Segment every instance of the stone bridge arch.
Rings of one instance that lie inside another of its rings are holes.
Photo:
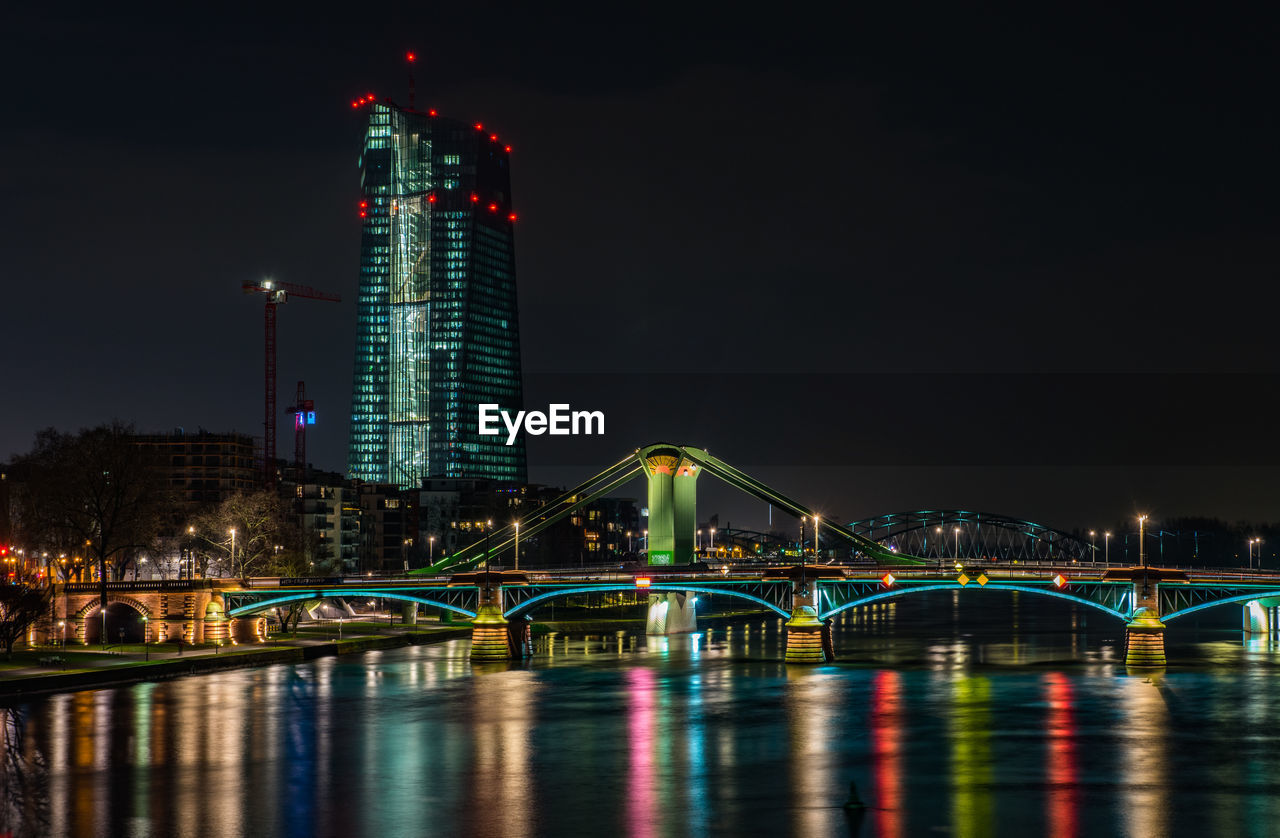
[[[171,580],[136,583],[108,583],[106,594],[107,607],[117,606],[130,609],[146,619],[144,625],[148,642],[167,642],[200,643],[204,641],[204,619],[206,607],[212,599],[222,597],[217,587],[206,582],[175,582]],[[89,636],[101,639],[92,629],[100,629],[100,606],[102,591],[97,584],[70,583],[57,586],[53,597],[54,623],[50,631],[50,640],[85,643]],[[108,636],[108,641],[117,636],[113,633]],[[93,627],[96,618],[99,626]]]
[[[120,642],[146,642],[154,639],[150,624],[155,616],[154,610],[139,598],[115,593],[108,593],[105,609],[98,598],[93,598],[76,611],[73,621],[76,637],[86,644],[101,643],[108,645]],[[130,610],[137,618],[131,617]]]

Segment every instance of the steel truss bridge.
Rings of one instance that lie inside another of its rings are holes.
[[[882,515],[849,523],[851,530],[895,552],[924,559],[961,561],[1088,562],[1098,559],[1098,544],[1048,526],[999,514],[959,510],[923,510]]]
[[[222,591],[228,618],[247,618],[299,601],[312,602],[330,598],[398,600],[454,612],[468,619],[477,615],[482,587],[500,584],[503,616],[520,619],[559,599],[587,594],[676,592],[735,598],[786,618],[792,616],[794,596],[811,594],[818,619],[825,620],[851,608],[939,591],[959,591],[966,597],[1015,592],[1080,604],[1125,621],[1133,616],[1143,584],[1136,568],[1085,568],[1072,564],[1039,564],[1011,567],[926,568],[833,566],[737,567],[725,572],[653,567],[633,572],[509,572],[416,579],[377,579],[362,577],[310,580],[255,579],[243,586]],[[1150,569],[1165,578],[1150,581],[1158,598],[1160,619],[1165,623],[1215,606],[1273,599],[1280,605],[1280,573],[1245,573],[1212,569],[1177,571]]]

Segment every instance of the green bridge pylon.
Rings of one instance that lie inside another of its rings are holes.
[[[644,469],[648,484],[648,507],[649,511],[647,544],[649,565],[689,564],[694,560],[696,519],[696,483],[699,472],[697,464],[688,459],[678,447],[660,444],[642,448],[638,455]]]

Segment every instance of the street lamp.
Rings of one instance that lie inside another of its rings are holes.
[[[649,530],[645,529],[642,531],[643,535],[643,539],[644,543],[643,548],[647,553],[647,543],[648,531]]]
[[[820,521],[820,516],[816,514],[814,516],[814,530],[815,552],[815,564],[819,562],[820,556],[819,537],[820,539],[820,529],[819,525]]]
[[[960,557],[959,545],[959,541],[961,530],[958,526],[954,528],[955,540],[955,557],[958,561]]]
[[[1138,517],[1139,527],[1139,558],[1140,566],[1145,567],[1145,556],[1143,540],[1144,534],[1144,524],[1148,517],[1147,515],[1142,515]]]
[[[433,564],[434,547],[435,535],[430,535],[428,541],[429,539],[429,563]]]
[[[628,539],[628,554],[633,554],[632,543],[632,531],[626,531],[626,536]]]
[[[700,552],[701,548],[701,529],[696,529],[696,551]]]
[[[519,520],[515,520],[514,522],[514,569],[518,571],[519,567]]]
[[[1091,541],[1091,545],[1092,555],[1091,564],[1096,565],[1096,550],[1095,531],[1091,530],[1090,529],[1089,534]]]
[[[149,661],[149,650],[147,629],[148,623],[148,617],[144,615],[142,616],[143,626],[143,633],[144,635],[143,640],[145,660]]]
[[[709,541],[709,552],[714,553],[714,535],[716,531],[714,527],[709,529],[710,540]]]
[[[485,569],[487,573],[489,571],[490,561],[489,549],[492,524],[491,520],[486,520],[485,539]]]
[[[405,571],[407,572],[409,568],[408,565],[408,560],[407,556],[409,548],[412,544],[412,539],[404,539],[402,542],[402,563]]]
[[[231,553],[230,557],[231,569],[231,576],[235,577],[235,550],[236,530],[234,527],[230,529],[231,541]]]
[[[1109,530],[1104,533],[1104,563],[1109,565],[1109,539],[1112,534]]]

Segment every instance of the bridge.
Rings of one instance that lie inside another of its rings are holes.
[[[699,448],[658,442],[640,449],[490,536],[407,578],[338,577],[319,579],[187,580],[174,582],[108,583],[104,602],[99,585],[56,585],[55,620],[79,642],[92,642],[93,631],[105,632],[110,609],[129,609],[142,616],[144,637],[163,641],[173,634],[189,642],[251,642],[265,638],[267,613],[294,604],[336,598],[378,598],[405,602],[408,615],[425,606],[457,614],[472,623],[471,658],[476,661],[517,659],[530,653],[529,619],[539,608],[569,596],[628,592],[647,604],[647,633],[672,634],[697,630],[696,599],[703,595],[735,598],[786,620],[786,661],[815,664],[835,658],[829,620],[847,609],[935,591],[964,591],[966,596],[1013,591],[1078,603],[1125,623],[1127,664],[1137,667],[1165,666],[1164,631],[1167,623],[1208,608],[1236,603],[1245,606],[1244,631],[1269,633],[1280,626],[1280,574],[1220,569],[1193,570],[1098,563],[1096,546],[1049,527],[1001,515],[951,510],[901,513],[840,525]],[[803,543],[798,564],[734,563],[711,568],[695,560],[696,484],[706,473],[809,524],[815,559],[823,555],[821,537],[842,546],[846,563],[806,563]],[[649,512],[647,564],[627,569],[519,571],[518,538],[532,537],[579,508],[642,475],[647,479]],[[513,569],[491,567],[509,549],[517,559]]]
[[[208,580],[108,584],[108,608],[128,607],[143,616],[147,640],[160,641],[181,637],[187,642],[256,642],[265,639],[265,615],[293,603],[339,598],[375,598],[405,602],[413,615],[418,607],[442,609],[472,623],[472,660],[493,661],[524,657],[530,653],[529,621],[539,610],[565,598],[584,594],[629,593],[647,603],[647,631],[653,635],[697,631],[696,603],[699,596],[728,597],[786,620],[786,661],[794,663],[818,663],[834,659],[830,619],[851,608],[939,591],[957,591],[970,598],[1016,592],[1084,605],[1125,624],[1127,664],[1137,667],[1166,665],[1162,635],[1168,623],[1209,608],[1234,604],[1244,606],[1244,631],[1269,634],[1280,627],[1280,574],[1244,573],[1228,570],[1191,570],[1134,566],[1085,567],[1069,564],[946,567],[798,565],[736,565],[707,570],[675,566],[633,569],[544,571],[480,570],[426,578],[368,578]],[[97,584],[62,585],[55,602],[59,619],[70,621],[72,639],[93,643],[101,611]]]

